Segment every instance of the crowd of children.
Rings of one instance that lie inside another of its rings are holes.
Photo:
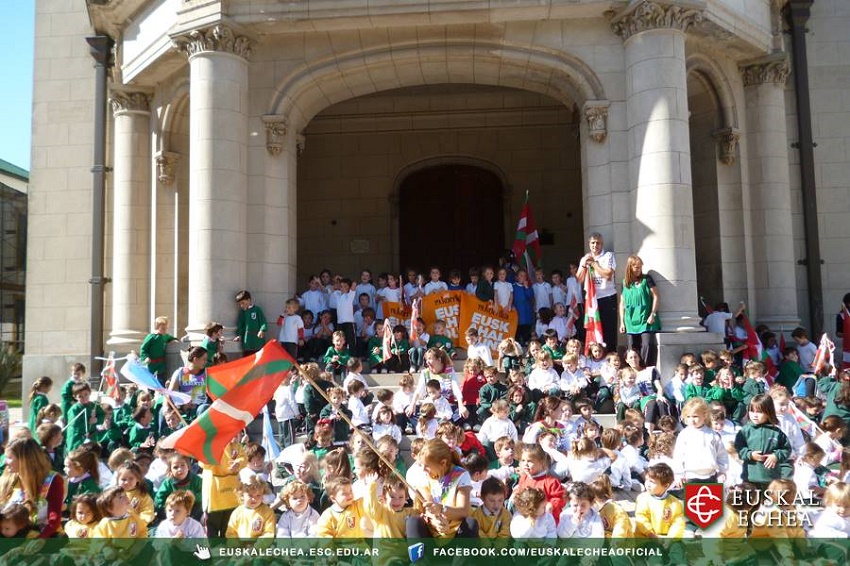
[[[383,362],[378,354],[383,301],[410,300],[434,290],[461,289],[459,273],[452,272],[447,286],[435,267],[427,284],[412,271],[403,292],[393,274],[382,274],[375,288],[366,270],[357,285],[345,278],[331,281],[329,271],[310,278],[308,291],[288,302],[278,320],[281,343],[303,362],[301,375],[288,374],[273,399],[283,454],[272,462],[261,444],[241,434],[230,441],[217,465],[202,464],[161,446],[159,441],[192,420],[203,409],[179,410],[161,398],[127,384],[116,401],[94,402],[84,366],[75,363],[61,393],[61,407],[47,401],[53,382],[45,377],[33,383],[29,427],[17,427],[12,437],[35,437],[54,469],[66,479],[64,534],[70,538],[219,537],[388,537],[447,536],[497,538],[653,538],[670,548],[689,531],[681,500],[684,483],[724,483],[730,493],[755,493],[746,506],[730,499],[730,516],[753,516],[749,524],[725,522],[720,537],[776,537],[777,529],[754,519],[775,494],[804,495],[816,511],[809,535],[850,536],[850,453],[845,451],[850,413],[850,372],[808,376],[796,347],[782,351],[775,381],[762,361],[742,362],[734,350],[684,355],[668,381],[653,367],[644,367],[636,350],[622,354],[591,343],[586,357],[570,309],[572,286],[553,275],[551,285],[538,272],[533,304],[555,312],[544,312],[527,340],[505,339],[494,358],[470,330],[463,370],[455,371],[456,351],[442,321],[418,331],[416,341],[408,342],[405,327],[395,327],[397,363]],[[269,328],[263,314],[244,290],[237,297],[240,313],[237,337],[248,354],[262,346]],[[30,536],[34,524],[14,503],[0,509],[2,536]],[[396,390],[370,387],[364,375],[368,369],[403,370]],[[221,363],[221,324],[209,324],[203,362]],[[148,339],[147,362],[156,370],[160,343],[171,340],[158,318],[158,338]],[[515,307],[505,286],[494,286],[494,309]],[[629,492],[638,492],[632,519],[618,503]],[[486,296],[478,287],[493,282],[494,270],[486,270],[468,290]],[[616,425],[603,428],[594,416],[599,411],[616,414]],[[406,435],[410,437],[411,466],[399,454]],[[801,350],[808,350],[804,330],[793,333]],[[789,526],[781,536],[805,535]]]

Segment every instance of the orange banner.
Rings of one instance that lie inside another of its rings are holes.
[[[473,327],[477,329],[481,342],[487,345],[495,355],[501,341],[508,337],[515,336],[518,323],[518,313],[514,310],[504,313],[490,310],[489,303],[481,301],[472,295],[463,293],[461,300],[459,334],[457,344],[464,348],[468,346],[465,339],[465,333],[468,328]]]
[[[464,291],[451,291],[440,293],[433,293],[422,298],[421,301],[421,316],[425,322],[427,331],[431,334],[433,333],[433,324],[438,320],[443,320],[446,324],[446,336],[452,340],[455,345],[459,344],[459,333],[461,302]]]
[[[409,335],[410,329],[410,318],[411,314],[409,305],[397,302],[383,302],[381,303],[384,316],[385,324],[389,323],[391,328],[401,324],[405,326]]]

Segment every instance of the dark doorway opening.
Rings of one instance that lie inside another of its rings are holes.
[[[505,248],[503,197],[503,188],[500,179],[490,171],[470,165],[439,165],[414,172],[403,181],[399,191],[400,199],[399,206],[400,268],[413,267],[425,272],[432,264],[441,267],[445,281],[450,269],[459,268],[465,281],[469,268],[486,264],[496,265]]]

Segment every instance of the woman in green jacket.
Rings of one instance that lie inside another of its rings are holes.
[[[655,333],[661,331],[661,325],[657,313],[659,296],[655,282],[650,275],[643,273],[643,262],[636,254],[628,257],[619,306],[620,332],[627,334],[627,349],[637,349],[647,366],[654,366],[656,358]],[[613,349],[616,345],[607,345]]]

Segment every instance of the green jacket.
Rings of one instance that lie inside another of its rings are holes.
[[[107,448],[110,452],[121,445],[123,441],[123,437],[122,426],[115,420],[115,416],[113,411],[113,419],[110,427],[104,430],[97,430],[95,438],[98,443],[105,448]]]
[[[61,392],[61,407],[63,415],[67,424],[68,418],[70,408],[74,405],[76,401],[73,396],[72,391],[73,386],[78,383],[85,383],[85,380],[79,382],[70,377],[69,377],[63,385]]]
[[[156,431],[152,425],[145,427],[140,426],[135,422],[127,432],[127,443],[131,449],[136,449],[143,443],[144,443],[152,433],[156,439]]]
[[[351,433],[351,429],[346,421],[337,416],[336,410],[329,403],[320,411],[320,419],[326,418],[333,419],[334,442],[347,441]],[[339,411],[345,414],[350,420],[352,416],[351,411],[343,405],[339,408]]]
[[[479,403],[477,411],[478,416],[485,419],[489,417],[491,413],[490,409],[494,401],[505,397],[507,390],[506,385],[499,383],[492,385],[488,383],[483,385],[479,391]]]
[[[258,306],[253,304],[244,310],[240,309],[237,324],[237,336],[242,340],[243,349],[248,350],[257,350],[263,347],[266,341],[265,337],[260,339],[257,335],[260,331],[267,332],[267,322],[263,312]]]
[[[754,396],[761,394],[766,393],[766,385],[762,382],[758,382],[751,378],[747,378],[742,387],[744,393],[742,401],[745,405],[748,405]]]
[[[185,480],[179,483],[170,477],[166,478],[160,485],[155,494],[154,499],[154,507],[158,513],[164,513],[166,500],[171,493],[180,490],[186,490],[192,492],[195,497],[195,503],[190,514],[193,518],[202,515],[202,479],[197,475],[189,472]]]
[[[44,407],[48,405],[49,401],[46,395],[38,392],[33,398],[30,404],[29,411],[29,424],[30,430],[35,437],[37,427],[40,424],[37,416],[39,411]]]
[[[562,360],[565,354],[565,350],[559,347],[551,348],[547,345],[542,346],[542,351],[548,353],[551,357],[553,361]]]
[[[350,351],[346,345],[342,351],[338,351],[332,346],[330,346],[323,357],[323,361],[326,366],[332,363],[331,361],[334,356],[338,356],[338,362],[334,362],[344,369],[351,356]]]
[[[427,348],[437,348],[446,351],[450,356],[453,351],[453,345],[452,341],[449,337],[445,336],[438,336],[434,335],[431,336],[427,345]]]
[[[214,356],[218,352],[218,348],[219,342],[217,341],[211,340],[209,336],[206,336],[202,341],[201,345],[207,352],[208,357],[207,362],[205,367],[209,367],[213,364]]]
[[[66,451],[69,453],[81,445],[88,439],[96,440],[98,432],[96,426],[103,423],[104,415],[103,409],[95,403],[91,402],[84,406],[77,402],[69,409],[66,433]],[[96,424],[89,423],[89,419],[93,413],[96,419]],[[85,413],[78,417],[79,413]]]
[[[371,367],[383,362],[383,344],[382,337],[374,336],[367,341],[367,350],[368,354],[367,359]]]
[[[314,415],[318,416],[322,410],[328,403],[322,395],[316,391],[312,384],[306,384],[304,391],[304,403],[305,409],[308,415]],[[319,379],[314,381],[323,391],[327,392],[327,390],[335,386],[333,383],[323,379]]]
[[[799,363],[790,360],[786,360],[780,365],[779,372],[776,381],[778,384],[783,385],[787,390],[793,394],[793,388],[800,376],[804,373],[803,369]]]
[[[786,435],[776,426],[771,424],[755,425],[751,421],[738,431],[735,441],[735,447],[743,464],[742,480],[759,483],[767,483],[775,479],[792,477],[793,469],[788,460],[791,453],[790,443]],[[775,454],[778,461],[776,466],[771,469],[766,468],[762,462],[757,462],[751,458],[752,452],[761,452],[766,455]]]
[[[151,373],[160,377],[164,376],[166,371],[166,345],[177,338],[168,334],[149,333],[145,338],[140,348],[140,362],[147,363],[147,367]]]
[[[684,393],[684,397],[685,401],[686,401],[694,397],[701,397],[707,401],[708,401],[707,397],[712,387],[704,384],[700,385],[689,383],[685,385]]]
[[[93,477],[87,475],[81,482],[73,482],[69,480],[67,483],[67,493],[65,502],[69,507],[75,496],[85,494],[100,494],[102,491],[100,487]]]

